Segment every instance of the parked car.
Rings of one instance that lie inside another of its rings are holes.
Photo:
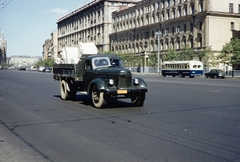
[[[20,66],[19,70],[21,71],[21,70],[25,71],[26,70],[26,66]]]
[[[50,67],[46,67],[45,70],[45,72],[51,72],[51,68]]]
[[[35,66],[31,66],[30,69],[32,71],[36,71],[37,69],[37,67]]]
[[[39,73],[40,72],[45,72],[45,67],[41,66],[38,68]]]
[[[225,78],[226,74],[223,70],[217,69],[211,69],[210,72],[206,73],[205,72],[205,77],[208,78],[208,77],[211,78]]]

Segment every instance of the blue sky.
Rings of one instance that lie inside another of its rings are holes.
[[[83,0],[0,0],[0,28],[4,35],[4,37],[7,42],[7,57],[15,55],[38,56],[42,56],[43,46],[45,40],[51,38],[51,33],[57,29],[57,22],[58,18],[76,9],[80,6],[90,1]]]

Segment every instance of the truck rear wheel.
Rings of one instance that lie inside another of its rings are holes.
[[[92,100],[94,107],[98,108],[102,108],[106,103],[104,97],[104,92],[100,92],[97,87],[95,84],[92,90]]]
[[[65,84],[67,84],[65,80],[62,80],[60,83],[60,89],[61,99],[64,100],[68,100],[70,98],[70,94],[67,90],[67,85]]]
[[[131,96],[131,100],[134,106],[143,106],[145,99],[145,93],[138,93],[140,94],[133,95]]]

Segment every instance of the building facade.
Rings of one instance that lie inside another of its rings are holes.
[[[29,67],[33,65],[34,65],[41,60],[41,57],[39,56],[32,57],[28,56],[11,56],[9,60],[9,63],[14,65],[16,67],[25,66]]]
[[[239,0],[162,0],[127,1],[115,0],[95,0],[59,19],[57,23],[58,27],[58,52],[64,47],[78,46],[78,42],[94,42],[100,53],[110,51],[117,54],[128,53],[133,53],[137,56],[144,56],[143,65],[148,67],[148,56],[152,54],[160,53],[160,58],[167,53],[169,49],[174,49],[178,52],[185,47],[188,46],[193,49],[196,55],[210,46],[215,55],[219,54],[224,44],[229,42],[232,38],[236,37],[240,38],[240,4]],[[227,70],[231,70],[231,66],[220,63],[219,59],[208,64],[208,68],[218,68]],[[160,35],[160,39],[159,43],[156,34]]]
[[[60,52],[63,47],[77,47],[79,42],[94,42],[97,47],[99,52],[109,51],[110,49],[109,34],[113,33],[112,32],[112,12],[130,7],[135,5],[139,0],[99,0],[94,0],[89,3],[66,15],[59,19],[57,23],[58,29],[58,49]]]
[[[113,33],[110,34],[111,50],[117,53],[125,53],[144,54],[147,59],[150,54],[158,52],[158,38],[156,35],[157,32],[161,33],[159,45],[161,56],[167,53],[168,49],[173,49],[179,51],[186,46],[193,48],[195,55],[210,46],[216,55],[220,52],[224,44],[230,42],[231,39],[235,37],[239,37],[240,25],[240,0],[225,0],[223,1],[215,0],[147,0],[125,10],[119,11],[113,13]],[[229,67],[225,67],[220,61],[209,64],[209,69],[214,67],[229,70]]]
[[[7,60],[7,56],[6,58],[7,54],[6,55],[7,48],[7,42],[4,38],[4,36],[2,32],[1,31],[0,29],[0,64],[5,64]]]
[[[57,60],[58,50],[58,34],[57,29],[55,32],[54,30],[51,34],[51,38],[46,40],[45,41],[43,45],[43,49],[42,58],[45,59],[51,58],[55,60],[56,58]]]

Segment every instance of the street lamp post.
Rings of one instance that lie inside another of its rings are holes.
[[[158,72],[157,70],[159,76],[161,73],[160,72],[160,68],[159,64],[160,60],[160,41],[161,31],[156,32],[155,34],[158,38]]]

